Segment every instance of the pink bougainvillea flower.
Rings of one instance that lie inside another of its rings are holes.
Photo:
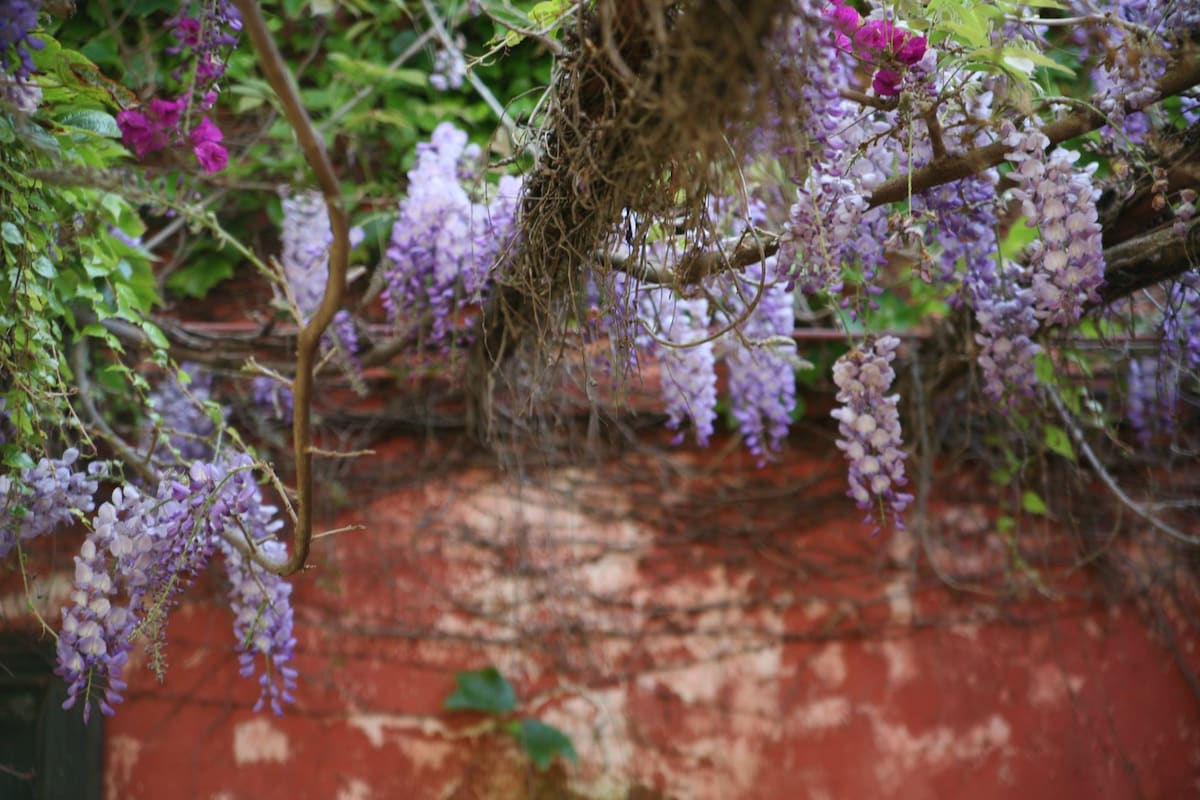
[[[851,36],[857,31],[861,23],[861,17],[855,9],[837,1],[826,13],[838,32],[846,36]]]
[[[883,97],[894,97],[900,94],[899,89],[901,81],[901,76],[899,72],[895,70],[887,68],[881,68],[875,72],[872,86],[878,96]]]
[[[925,37],[921,36],[908,36],[905,40],[899,47],[895,49],[895,56],[898,61],[907,66],[913,66],[919,62],[924,58],[927,48],[927,41]]]
[[[885,51],[889,46],[893,29],[891,23],[885,20],[874,20],[864,24],[853,34],[853,39],[856,49],[873,53]]]
[[[133,109],[122,111],[117,116],[117,123],[122,132],[122,142],[141,159],[151,153],[166,147],[177,129],[185,102],[184,97],[172,101],[155,98],[143,110]]]
[[[228,153],[222,144],[223,136],[222,131],[206,116],[189,134],[194,154],[206,172],[213,173],[223,170],[228,165]]]

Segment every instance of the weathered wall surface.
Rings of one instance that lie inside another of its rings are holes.
[[[986,498],[970,503],[970,488],[943,486],[930,511],[937,543],[890,532],[872,538],[842,494],[836,450],[814,443],[815,454],[789,453],[786,467],[755,472],[738,454],[627,459],[619,466],[528,472],[520,485],[485,467],[437,467],[442,458],[399,443],[376,462],[395,465],[394,488],[342,513],[335,522],[366,527],[319,541],[312,570],[299,579],[296,600],[302,680],[298,704],[282,718],[249,712],[257,685],[237,676],[228,615],[215,599],[186,604],[170,624],[170,669],[163,687],[135,663],[128,701],[110,722],[106,782],[108,798],[338,798],[480,798],[567,797],[742,799],[761,798],[1179,798],[1200,795],[1200,717],[1196,697],[1172,655],[1134,603],[1103,604],[1087,571],[1032,563],[1026,591],[1007,598],[953,591],[930,572],[928,558],[961,581],[1007,568],[1006,545],[989,529]],[[496,664],[517,686],[524,710],[571,733],[582,762],[540,778],[523,766],[506,736],[487,732],[479,717],[442,712],[455,671]],[[1194,643],[1176,626],[1177,656],[1195,665]],[[216,576],[197,593],[220,592]]]

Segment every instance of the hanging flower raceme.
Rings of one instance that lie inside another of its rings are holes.
[[[27,468],[14,475],[0,475],[0,559],[4,558],[19,541],[33,539],[76,521],[76,513],[89,513],[93,508],[93,497],[98,487],[98,479],[108,471],[107,462],[93,462],[84,470],[75,469],[80,454],[76,448],[68,448],[59,459],[41,458],[36,465]]]
[[[42,50],[45,43],[31,34],[38,26],[38,15],[42,5],[41,0],[0,0],[0,80],[5,75],[10,75],[18,81],[25,81],[35,69],[32,59],[32,51]]]
[[[964,282],[963,294],[968,306],[973,309],[979,329],[974,338],[981,348],[977,360],[983,374],[985,394],[993,401],[1010,405],[1019,397],[1032,395],[1037,382],[1034,359],[1041,349],[1032,339],[1038,328],[1033,292],[1027,287],[1022,268],[1013,262],[1004,261],[1004,273],[999,275],[993,260],[970,261]]]
[[[1099,193],[1092,183],[1095,163],[1079,171],[1073,165],[1079,156],[1078,152],[1060,148],[1047,155],[1049,139],[1037,128],[1022,133],[1010,128],[1003,141],[1011,150],[1005,157],[1015,166],[1010,176],[1019,185],[1012,194],[1021,204],[1028,225],[1037,227],[1040,235],[1028,248],[1036,316],[1050,325],[1068,325],[1078,321],[1087,305],[1099,302],[1098,287],[1104,283],[1104,262],[1102,238],[1096,205]]]
[[[717,388],[714,341],[708,340],[709,308],[707,298],[701,297],[688,299],[679,297],[670,289],[659,287],[640,293],[639,302],[642,324],[656,331],[654,336],[644,334],[638,337],[638,344],[649,352],[657,354],[660,368],[661,391],[668,418],[668,427],[678,431],[686,419],[691,419],[697,445],[706,446],[713,432],[716,418]],[[674,442],[681,443],[684,435],[681,431]]]
[[[232,454],[215,462],[195,461],[186,469],[174,469],[165,474],[153,495],[144,495],[134,486],[118,487],[92,518],[92,530],[77,557],[72,604],[63,610],[63,627],[58,641],[58,672],[68,683],[67,709],[83,699],[85,720],[94,698],[104,714],[112,714],[125,686],[123,672],[136,635],[145,636],[152,666],[162,674],[166,619],[184,589],[204,569],[218,549],[223,552],[232,582],[231,601],[235,615],[234,631],[242,654],[242,675],[252,675],[256,655],[263,655],[262,697],[278,715],[291,700],[297,674],[289,664],[294,654],[289,584],[245,557],[238,543],[261,550],[265,556],[281,562],[287,553],[273,535],[281,527],[275,507],[266,504],[253,475],[253,461],[245,454]]]
[[[727,305],[734,317],[750,314],[737,330],[725,335],[731,409],[748,448],[762,466],[770,454],[779,450],[790,426],[796,402],[791,339],[795,324],[793,294],[784,283],[770,280],[776,268],[769,258],[765,263],[748,267],[736,280],[737,288],[730,287],[724,296]],[[757,295],[758,301],[752,311],[748,306]],[[764,286],[764,274],[768,276]]]
[[[468,327],[460,312],[480,302],[490,282],[490,270],[512,244],[521,183],[515,178],[502,179],[490,204],[475,203],[462,183],[469,175],[468,164],[478,156],[478,147],[469,146],[466,133],[445,122],[436,128],[429,142],[418,145],[417,163],[408,175],[409,195],[402,201],[386,253],[389,263],[383,300],[388,317],[398,327],[413,324],[422,314],[428,317],[429,334],[424,342],[438,348],[448,347],[455,336],[465,335]]]
[[[912,501],[912,496],[899,490],[906,482],[897,395],[884,395],[896,376],[891,366],[899,340],[892,336],[883,336],[852,350],[838,359],[833,368],[833,379],[838,388],[837,399],[842,405],[831,413],[839,422],[839,438],[837,445],[845,454],[849,462],[849,494],[859,507],[869,511],[867,521],[883,527],[891,516],[897,529],[904,529],[900,512]]]

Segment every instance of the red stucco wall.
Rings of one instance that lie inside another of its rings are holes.
[[[236,674],[228,615],[215,600],[188,603],[170,623],[170,670],[163,686],[135,663],[128,701],[110,722],[106,782],[109,798],[523,798],[536,784],[553,796],[671,798],[1175,798],[1200,796],[1200,719],[1196,697],[1174,658],[1195,665],[1195,641],[1174,625],[1175,655],[1148,626],[1146,608],[1131,600],[1107,604],[1092,572],[1048,559],[1005,597],[955,591],[931,573],[929,560],[966,581],[1011,563],[988,519],[989,500],[969,479],[941,484],[929,517],[937,541],[886,533],[872,538],[842,494],[836,451],[820,438],[788,453],[785,467],[758,471],[719,446],[701,459],[684,451],[667,460],[627,456],[618,464],[527,471],[520,483],[482,465],[447,466],[447,457],[400,441],[373,460],[372,481],[392,488],[341,512],[334,522],[366,527],[319,541],[312,570],[298,579],[296,600],[302,680],[298,704],[282,718],[249,712],[256,686]],[[488,732],[481,718],[440,711],[456,671],[495,664],[516,684],[526,710],[570,733],[582,760],[537,781],[504,736]],[[351,488],[324,485],[326,497]],[[220,590],[216,577],[197,594]]]

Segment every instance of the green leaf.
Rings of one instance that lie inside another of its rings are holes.
[[[425,87],[428,83],[428,77],[424,71],[413,69],[391,69],[367,60],[355,58],[341,53],[334,52],[329,54],[329,61],[336,65],[339,71],[346,75],[352,75],[360,79],[373,82],[393,82],[413,87]]]
[[[109,138],[120,138],[122,133],[114,117],[104,111],[83,109],[70,111],[58,117],[56,121],[61,125],[86,131],[101,136]]]
[[[545,770],[559,755],[574,763],[578,763],[578,756],[570,738],[560,730],[535,719],[527,718],[521,720],[517,738],[521,747],[540,770]]]
[[[202,298],[216,285],[234,274],[233,266],[229,261],[214,257],[198,259],[188,266],[171,274],[166,281],[166,286],[169,290],[189,297]]]
[[[1035,376],[1040,384],[1051,386],[1056,385],[1056,371],[1054,363],[1051,359],[1044,351],[1035,355]]]
[[[170,343],[159,327],[148,320],[144,320],[140,326],[153,346],[161,349],[165,349],[169,348]]]
[[[1022,506],[1023,510],[1029,513],[1039,515],[1046,515],[1048,509],[1041,497],[1037,493],[1027,489],[1022,495]]]
[[[1044,440],[1047,447],[1052,451],[1072,461],[1076,459],[1068,434],[1061,428],[1055,425],[1049,424],[1045,426],[1044,435]]]
[[[57,275],[57,270],[52,262],[43,255],[39,255],[34,260],[32,265],[34,272],[40,276],[49,280],[53,280]]]
[[[0,234],[5,242],[14,245],[24,245],[24,239],[19,229],[12,222],[4,221],[0,226]]]
[[[482,670],[458,672],[455,677],[457,688],[444,702],[444,708],[451,710],[467,710],[495,714],[504,714],[512,712],[516,708],[517,702],[514,688],[499,672],[495,667],[489,666]]]
[[[35,464],[34,460],[26,453],[18,451],[11,451],[6,453],[3,461],[4,465],[13,469],[21,470],[33,468]]]

